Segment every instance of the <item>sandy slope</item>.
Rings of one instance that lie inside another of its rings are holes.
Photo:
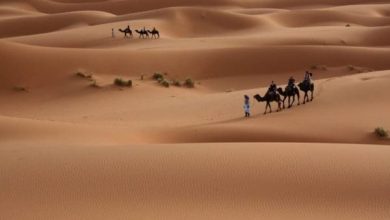
[[[28,219],[32,217],[40,219],[165,219],[344,219],[388,219],[390,215],[388,211],[390,193],[389,188],[390,152],[388,146],[358,145],[298,144],[210,144],[106,146],[54,145],[3,145],[0,150],[2,184],[0,210],[4,219]]]
[[[230,0],[196,1],[158,0],[126,0],[40,0],[18,1],[2,0],[0,4],[0,155],[0,218],[14,219],[313,219],[389,219],[389,139],[378,139],[372,132],[377,125],[390,129],[388,88],[390,84],[390,4],[385,1],[347,0],[277,0],[246,1]],[[252,118],[243,118],[243,95],[263,94],[272,79],[283,87],[290,75],[300,81],[307,68],[314,73],[316,89],[314,102],[264,116],[264,103],[252,103]],[[155,71],[166,72],[169,79],[183,80],[189,77],[196,81],[196,88],[163,88],[150,78]],[[157,27],[161,33],[160,39],[124,39],[118,29],[129,25],[134,29]],[[133,88],[119,89],[111,84],[116,77],[133,80]],[[75,76],[78,70],[91,74],[101,88],[90,87],[91,81]],[[111,28],[115,28],[116,37],[111,39]],[[27,88],[27,93],[15,88]]]
[[[249,119],[242,118],[242,98],[244,94],[253,95],[257,93],[264,94],[265,89],[245,89],[225,93],[215,81],[203,81],[195,90],[180,88],[162,88],[151,80],[135,80],[136,88],[121,90],[108,85],[100,89],[88,88],[88,82],[73,76],[65,80],[71,87],[64,91],[55,90],[57,93],[46,93],[51,88],[45,88],[27,93],[10,91],[2,97],[3,124],[11,124],[28,122],[29,126],[21,128],[17,126],[4,126],[3,140],[13,141],[18,133],[18,140],[31,138],[29,131],[34,129],[33,136],[40,132],[39,127],[50,130],[50,136],[41,130],[45,138],[39,141],[78,138],[91,141],[89,137],[93,137],[100,143],[102,138],[106,144],[115,143],[142,142],[150,143],[169,142],[222,142],[229,141],[240,142],[267,141],[371,143],[388,144],[386,140],[378,140],[371,132],[377,126],[389,127],[390,121],[386,116],[390,110],[386,91],[390,82],[390,71],[358,73],[348,76],[330,78],[316,81],[317,88],[313,102],[269,115],[262,115],[265,104],[253,102],[253,117]],[[245,85],[251,85],[240,77],[224,79],[228,81],[242,80]],[[64,128],[63,132],[53,132],[52,127]],[[106,135],[96,137],[96,128],[100,133],[106,131]],[[346,71],[347,66],[333,71]],[[245,86],[239,84],[225,83],[234,86]],[[114,138],[109,137],[115,132]],[[215,91],[210,89],[215,85]],[[136,138],[141,133],[145,135]]]

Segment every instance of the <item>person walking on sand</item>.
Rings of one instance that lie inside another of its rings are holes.
[[[243,108],[244,106],[245,117],[250,117],[250,102],[249,104],[250,99],[249,96],[245,95],[244,96],[244,104]]]

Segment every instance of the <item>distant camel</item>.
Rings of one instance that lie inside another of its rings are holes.
[[[302,92],[303,91],[305,93],[304,98],[303,104],[305,104],[305,103],[313,100],[314,86],[314,84],[312,83],[309,84],[307,81],[304,81],[300,83],[299,82],[298,86]],[[310,91],[311,93],[311,99],[309,100],[308,92]]]
[[[287,85],[284,91],[283,90],[280,86],[277,90],[280,95],[284,97],[282,101],[283,103],[283,108],[285,108],[285,101],[288,97],[288,108],[289,108],[294,104],[295,100],[295,96],[297,96],[298,100],[298,105],[300,105],[300,96],[299,89],[296,87],[292,88],[288,86]],[[292,101],[290,104],[290,99],[292,96]]]
[[[278,93],[272,95],[268,93],[266,93],[264,97],[262,97],[258,94],[257,94],[253,97],[259,102],[266,102],[266,106],[264,114],[268,113],[267,112],[267,108],[271,109],[270,110],[270,114],[272,111],[270,102],[277,102],[278,104],[278,110],[276,111],[280,111],[281,109],[281,98],[279,94],[276,94]]]
[[[139,34],[139,38],[149,38],[148,30],[147,32],[145,29],[146,28],[139,30],[134,30]]]
[[[156,38],[156,39],[160,37],[159,32],[159,31],[154,27],[152,31],[148,30],[147,32],[151,34],[152,36],[150,37],[155,38]]]
[[[132,34],[132,30],[131,32],[130,26],[127,26],[127,28],[123,30],[121,29],[118,30],[123,33],[124,33],[124,37],[128,37],[127,36],[128,33],[130,37],[134,36]]]

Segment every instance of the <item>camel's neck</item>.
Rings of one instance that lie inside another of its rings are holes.
[[[263,102],[264,100],[264,98],[259,95],[256,95],[254,98],[259,102]]]

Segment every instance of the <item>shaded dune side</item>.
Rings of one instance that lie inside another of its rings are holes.
[[[87,12],[68,12],[63,14],[47,15],[41,15],[29,16],[5,19],[0,21],[0,28],[3,30],[0,34],[1,38],[16,36],[32,35],[34,34],[51,32],[60,30],[67,27],[78,24],[84,25],[92,25],[101,22],[108,17],[112,17],[113,15],[107,13],[101,12]]]
[[[269,15],[269,16],[285,26],[290,27],[313,26],[324,24],[339,24],[343,26],[347,24],[353,24],[357,25],[370,27],[383,26],[388,26],[390,23],[390,17],[379,17],[368,14],[363,14],[361,15],[348,13],[343,11],[338,11],[322,9],[320,10],[306,10],[289,12],[285,12],[273,14]]]
[[[6,6],[5,7],[0,5],[0,18],[8,18],[19,17],[23,16],[40,14],[40,13],[28,10],[22,8]],[[3,29],[2,31],[4,31]]]
[[[130,129],[119,128],[116,126],[106,125],[90,125],[86,124],[48,120],[33,119],[13,117],[4,116],[0,115],[0,124],[1,122],[0,133],[1,145],[8,143],[22,143],[25,141],[37,143],[52,143],[55,141],[61,140],[69,144],[72,143],[79,143],[90,144],[99,143],[103,144],[126,143],[130,142],[135,143],[139,143],[152,142],[153,139],[149,137],[145,138],[146,134],[138,131],[130,131]]]

